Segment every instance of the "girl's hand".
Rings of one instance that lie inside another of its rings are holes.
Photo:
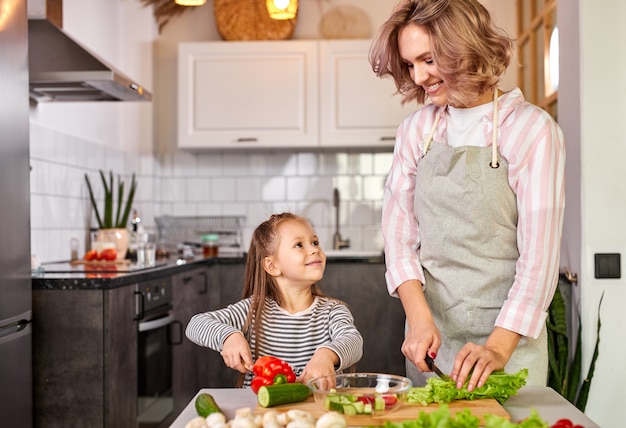
[[[252,370],[253,364],[250,348],[248,343],[243,334],[237,333],[233,333],[225,339],[221,353],[220,353],[227,367],[231,368],[240,372],[241,373],[245,373]]]
[[[303,370],[297,380],[297,382],[305,383],[314,378],[323,376],[327,377],[329,388],[335,387],[335,365],[339,363],[339,358],[335,352],[327,348],[320,348],[315,353]]]

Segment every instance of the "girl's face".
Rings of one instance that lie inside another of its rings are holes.
[[[315,232],[308,223],[297,220],[289,220],[282,223],[278,226],[277,233],[279,237],[279,241],[275,253],[272,257],[274,266],[278,269],[279,274],[278,276],[289,281],[295,285],[299,284],[309,286],[322,279],[325,268],[326,257],[320,246],[318,237]]]
[[[447,104],[448,100],[447,93],[448,89],[447,85],[440,76],[432,56],[430,44],[430,37],[423,27],[415,24],[409,24],[402,28],[398,35],[398,46],[400,55],[408,67],[410,75],[414,82],[425,90],[434,105],[441,106]]]

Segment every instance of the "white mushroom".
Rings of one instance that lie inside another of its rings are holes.
[[[317,421],[315,428],[347,428],[347,421],[345,417],[341,414],[337,412],[327,412],[321,416]]]
[[[235,419],[242,418],[248,418],[252,419],[252,412],[251,408],[247,407],[243,407],[245,408],[240,408],[236,410],[235,415]]]
[[[210,428],[216,428],[217,425],[223,425],[226,423],[226,419],[224,414],[218,412],[216,413],[212,413],[207,416],[206,421],[206,425]]]
[[[254,422],[257,427],[260,428],[263,426],[263,416],[261,415],[257,415],[253,417]]]
[[[280,424],[278,420],[278,414],[279,413],[274,410],[270,410],[263,414],[261,422],[262,427],[265,428],[281,428],[283,425]]]
[[[230,424],[231,428],[257,428],[257,427],[253,419],[249,417],[241,417],[233,419]]]
[[[314,428],[316,423],[312,422],[307,421],[309,420],[304,419],[296,419],[291,421],[287,424],[286,428]]]
[[[280,426],[285,426],[289,423],[289,419],[286,411],[285,412],[279,413],[277,417],[277,420]]]
[[[198,416],[188,422],[185,426],[185,428],[207,428],[206,420],[204,417]]]
[[[298,409],[292,409],[287,411],[287,415],[290,422],[301,421],[310,424],[315,425],[315,419],[312,414],[306,411]]]

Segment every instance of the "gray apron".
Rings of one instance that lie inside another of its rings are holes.
[[[437,365],[446,373],[451,373],[456,354],[469,341],[483,345],[494,327],[496,319],[513,283],[519,254],[517,244],[517,210],[516,197],[508,182],[508,162],[497,153],[497,139],[498,127],[494,126],[492,147],[464,146],[453,148],[444,143],[433,144],[428,151],[434,132],[434,128],[425,143],[426,151],[417,167],[414,206],[421,237],[420,259],[425,275],[425,296],[442,337],[442,344],[436,356]],[[528,385],[546,385],[548,371],[547,334],[545,327],[537,340],[523,336],[505,368],[506,373],[514,373],[523,368],[529,368]],[[417,386],[423,386],[432,373],[421,373],[413,363],[406,359],[407,374]],[[497,123],[498,102],[494,102],[494,123]],[[493,159],[500,166],[495,169],[490,166]]]

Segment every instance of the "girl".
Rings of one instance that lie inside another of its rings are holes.
[[[392,77],[404,102],[428,103],[406,118],[397,131],[392,167],[385,185],[382,223],[385,245],[388,293],[400,298],[406,315],[406,332],[402,350],[407,359],[407,373],[417,386],[426,382],[422,372],[430,371],[424,359],[427,353],[462,386],[467,381],[469,391],[483,384],[492,371],[502,369],[513,373],[522,368],[529,368],[528,385],[546,385],[548,367],[546,325],[547,311],[557,285],[564,206],[564,144],[561,129],[545,111],[525,101],[519,88],[506,93],[497,88],[499,79],[509,65],[513,43],[492,21],[487,10],[476,0],[404,0],[382,26],[370,49],[370,61],[376,75]]]
[[[251,371],[253,363],[259,357],[269,355],[277,357],[289,363],[298,377],[298,382],[305,382],[317,376],[334,376],[335,372],[350,367],[361,359],[363,340],[355,326],[352,314],[343,302],[322,295],[316,284],[322,278],[325,269],[326,257],[319,244],[318,237],[309,222],[303,218],[290,213],[282,213],[271,217],[257,227],[253,234],[247,258],[243,299],[220,310],[195,315],[187,325],[186,336],[198,345],[209,347],[220,352],[227,366],[245,374],[243,385],[249,386],[253,375]]]

